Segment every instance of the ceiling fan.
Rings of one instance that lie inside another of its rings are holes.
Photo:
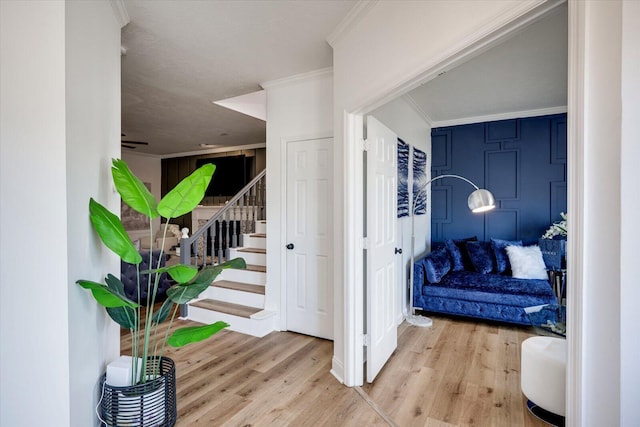
[[[134,145],[149,145],[149,143],[147,142],[139,141],[121,140],[121,147],[131,149],[135,149],[138,148]],[[121,138],[127,136],[123,133],[121,133]]]

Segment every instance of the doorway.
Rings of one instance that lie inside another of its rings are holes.
[[[546,5],[545,11],[539,10],[524,19],[515,20],[482,39],[477,41],[466,49],[441,61],[425,72],[419,77],[413,77],[393,93],[384,95],[377,101],[372,101],[367,105],[355,110],[351,113],[345,115],[345,147],[347,170],[347,182],[355,189],[361,188],[358,182],[358,177],[364,176],[360,172],[363,167],[360,163],[357,151],[353,147],[357,145],[359,135],[357,131],[358,123],[362,123],[362,117],[388,100],[404,94],[408,88],[414,88],[438,76],[444,70],[448,70],[478,55],[512,36],[523,28],[559,5]],[[348,383],[361,384],[358,370],[361,365],[361,358],[358,346],[358,336],[365,326],[358,323],[358,318],[345,318],[347,334],[345,341],[345,359],[346,363],[345,374]],[[364,295],[359,288],[363,282],[358,280],[357,271],[361,265],[345,265],[345,280],[348,284],[352,279],[356,277],[356,288],[345,291],[346,301],[345,307],[357,307],[362,304],[362,312],[367,311],[366,302],[358,303],[358,295]],[[359,215],[359,208],[355,204],[350,204],[351,195],[346,199],[347,218],[353,214]],[[358,254],[358,247],[354,245],[352,254]],[[364,195],[358,194],[356,200],[364,199]],[[347,246],[347,258],[350,258],[351,252]],[[354,226],[359,227],[357,221]]]

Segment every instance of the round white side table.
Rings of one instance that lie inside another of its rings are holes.
[[[534,404],[547,411],[560,416],[565,417],[565,391],[567,348],[565,339],[545,336],[536,336],[524,340],[522,344],[521,361],[521,388],[524,395]]]

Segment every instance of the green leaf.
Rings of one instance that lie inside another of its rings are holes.
[[[246,263],[244,259],[240,257],[239,257],[227,261],[214,267],[214,269],[218,269],[221,271],[220,272],[225,269],[231,268],[236,269],[245,269],[246,267]]]
[[[116,294],[122,297],[127,298],[124,285],[119,278],[116,277],[109,273],[105,279],[105,283],[106,283],[108,288]]]
[[[159,310],[155,312],[152,318],[152,323],[157,324],[164,322],[167,319],[171,312],[173,307],[173,302],[167,298]]]
[[[118,217],[92,198],[89,203],[90,219],[95,229],[103,243],[123,260],[131,264],[139,264],[142,260],[142,258],[128,235]]]
[[[199,269],[195,266],[180,264],[176,264],[168,267],[163,267],[156,270],[159,273],[167,272],[173,280],[179,283],[183,284],[187,283],[195,277]]]
[[[129,307],[107,307],[106,310],[110,317],[123,328],[133,330],[136,326],[136,312],[133,308]]]
[[[142,214],[152,219],[159,216],[156,199],[139,178],[134,175],[123,160],[117,159],[113,159],[112,174],[115,186],[123,201],[133,209]]]
[[[173,286],[167,290],[167,297],[177,304],[184,304],[197,297],[203,291],[208,288],[217,275],[211,269],[203,269],[190,283],[184,284],[178,284]]]
[[[132,308],[127,306],[125,307],[109,307],[105,309],[112,319],[122,327],[128,329],[135,329],[137,316],[136,311]],[[108,288],[116,294],[122,297],[127,298],[125,293],[124,286],[120,279],[110,274],[108,274],[105,280]]]
[[[181,347],[187,344],[204,340],[204,339],[208,338],[223,329],[231,325],[221,321],[219,321],[213,324],[201,326],[180,328],[171,335],[167,341],[170,346],[177,347]]]
[[[96,282],[82,280],[78,280],[76,283],[82,287],[91,290],[94,297],[99,304],[105,307],[124,307],[126,306],[134,308],[138,307],[139,305],[125,297],[118,295],[106,286]]]
[[[177,304],[184,304],[199,296],[200,293],[204,291],[223,270],[229,268],[244,268],[247,266],[243,258],[235,258],[224,263],[213,267],[209,266],[201,270],[191,282],[184,284],[178,284],[173,286],[167,290],[167,297]]]
[[[215,170],[215,166],[211,164],[205,164],[183,180],[174,188],[162,198],[158,205],[158,211],[164,218],[174,218],[185,214],[193,210],[203,199],[212,176]]]

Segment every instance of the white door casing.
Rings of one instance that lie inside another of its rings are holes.
[[[333,191],[333,139],[328,138],[293,141],[287,143],[286,212],[286,283],[284,287],[286,294],[286,329],[292,331],[327,339],[333,339],[333,199],[332,195]]]
[[[367,381],[372,382],[380,371],[397,346],[397,328],[396,315],[398,282],[396,251],[397,243],[397,136],[370,115],[367,119],[366,164],[366,267],[366,298],[367,328],[366,333],[368,337],[367,354]]]

